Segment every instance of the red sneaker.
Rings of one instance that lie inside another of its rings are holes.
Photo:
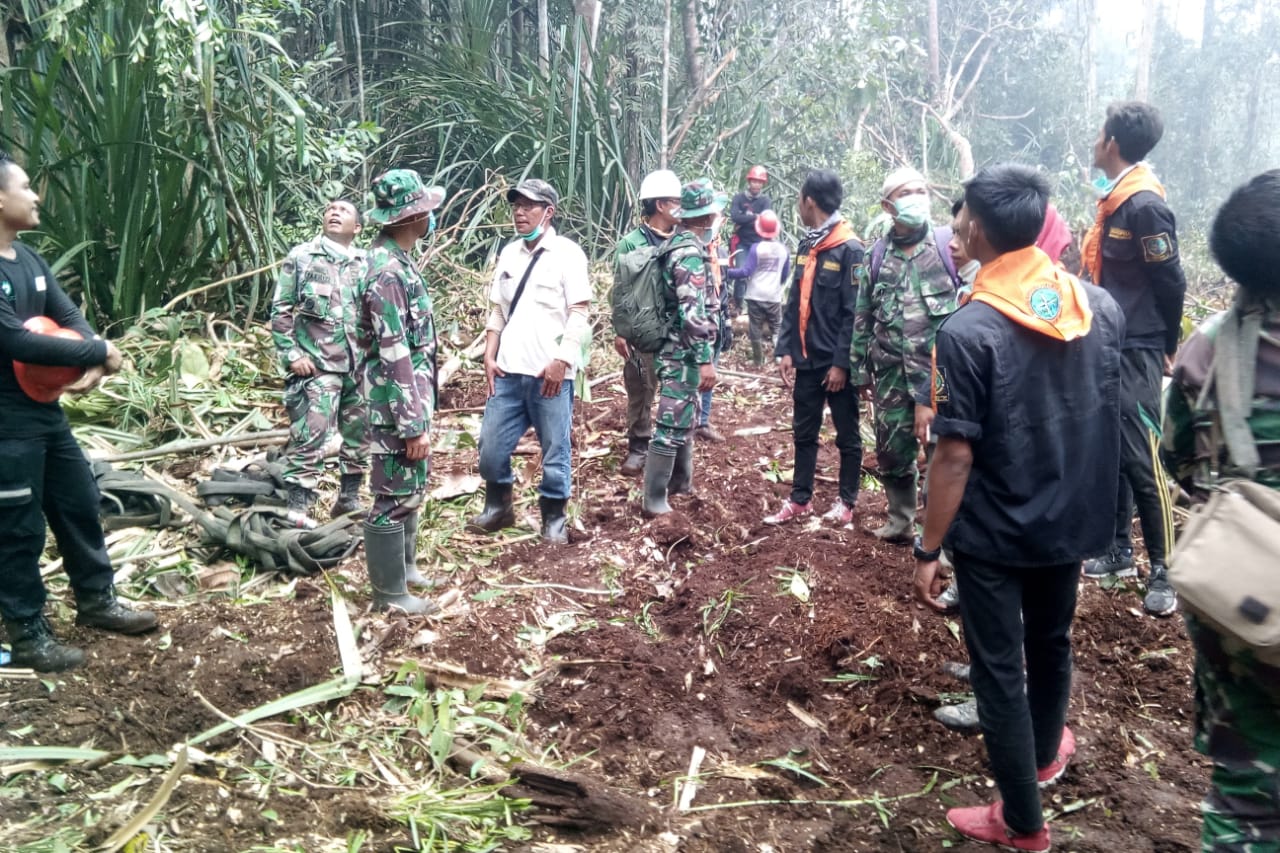
[[[1038,784],[1042,788],[1055,782],[1063,775],[1069,761],[1076,750],[1076,742],[1073,734],[1069,727],[1064,726],[1061,740],[1055,760],[1048,766],[1037,771]]]
[[[822,521],[839,525],[851,524],[853,517],[853,511],[842,499],[838,498],[832,506],[822,517]]]
[[[1024,835],[1014,835],[1004,822],[1001,802],[997,801],[991,805],[952,809],[947,812],[947,822],[961,834],[971,839],[996,845],[1004,849],[1037,853],[1047,853],[1050,849],[1049,827],[1045,825],[1036,833]]]
[[[778,512],[763,519],[764,523],[772,525],[779,525],[799,517],[810,514],[812,510],[811,504],[797,504],[788,499]]]

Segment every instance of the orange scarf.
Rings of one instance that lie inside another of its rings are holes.
[[[805,259],[800,286],[799,317],[799,335],[803,357],[807,359],[807,349],[805,341],[807,327],[811,314],[811,301],[812,291],[818,265],[818,254],[843,244],[856,237],[847,221],[841,220],[833,226],[831,230],[824,238],[811,248]]]
[[[970,299],[988,304],[1016,323],[1048,337],[1063,341],[1071,341],[1086,336],[1091,328],[1092,314],[1083,285],[1075,277],[1055,266],[1047,255],[1037,247],[1032,246],[1002,255],[979,270]]]
[[[1095,284],[1101,284],[1103,230],[1107,219],[1112,216],[1121,205],[1138,192],[1149,191],[1157,193],[1162,199],[1166,197],[1165,189],[1145,163],[1139,163],[1123,176],[1107,196],[1098,200],[1096,220],[1084,237],[1081,248],[1082,264],[1081,273],[1087,272]]]

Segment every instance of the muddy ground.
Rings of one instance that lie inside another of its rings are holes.
[[[353,833],[363,833],[367,850],[391,850],[409,837],[386,805],[410,780],[374,770],[369,747],[350,739],[352,778],[339,786],[308,777],[294,760],[285,780],[261,781],[280,759],[260,735],[266,731],[297,756],[322,725],[358,727],[403,726],[377,688],[402,660],[449,661],[487,679],[536,679],[523,738],[548,766],[573,761],[571,770],[630,805],[614,825],[589,830],[548,828],[525,816],[533,840],[504,842],[500,849],[556,851],[916,851],[971,848],[944,824],[945,808],[994,798],[980,738],[945,731],[930,716],[940,699],[957,700],[968,688],[940,671],[943,661],[965,659],[958,621],[923,611],[910,598],[910,550],[881,544],[864,530],[883,521],[884,499],[867,478],[852,526],[836,528],[812,521],[772,529],[760,521],[787,493],[791,455],[788,402],[776,385],[734,378],[718,391],[712,420],[729,440],[697,447],[696,494],[674,499],[675,514],[651,523],[639,514],[639,481],[618,476],[624,401],[620,382],[604,381],[577,411],[573,542],[564,548],[540,545],[523,530],[509,530],[505,549],[459,531],[458,517],[479,507],[478,495],[437,515],[455,531],[429,542],[422,561],[459,600],[446,620],[424,623],[368,617],[363,565],[355,558],[334,574],[362,633],[368,687],[310,712],[264,720],[256,736],[232,731],[210,740],[149,828],[150,849],[228,851],[259,849],[344,850]],[[51,608],[57,630],[92,653],[84,669],[42,680],[0,679],[0,746],[82,746],[137,756],[160,754],[231,715],[336,676],[340,669],[326,580],[313,578],[157,602],[164,627],[148,638],[117,640],[72,625],[63,590]],[[1192,655],[1181,621],[1145,618],[1137,590],[1083,584],[1075,629],[1076,675],[1069,717],[1080,747],[1063,780],[1047,792],[1056,849],[1095,853],[1196,851],[1207,763],[1191,749]],[[80,826],[83,845],[100,842],[155,791],[162,771],[93,763],[4,774],[4,849],[36,849],[60,827]],[[451,441],[434,455],[435,481],[474,473],[475,451]],[[482,400],[476,376],[444,397],[442,424],[459,423]],[[835,496],[835,454],[829,439],[821,450],[816,505],[822,512]],[[520,488],[523,524],[536,525],[536,477]],[[692,755],[704,750],[696,790],[680,810]],[[535,474],[537,457],[523,457],[522,474]]]

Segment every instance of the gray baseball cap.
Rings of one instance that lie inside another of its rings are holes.
[[[522,181],[515,187],[508,190],[506,196],[508,202],[514,202],[518,196],[522,196],[537,203],[553,206],[557,206],[559,197],[557,192],[548,182],[534,178],[530,178]]]

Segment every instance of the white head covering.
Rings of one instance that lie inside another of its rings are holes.
[[[924,187],[927,183],[923,175],[913,167],[901,167],[890,173],[885,179],[882,185],[881,199],[888,199],[893,193],[907,185],[918,183]]]

